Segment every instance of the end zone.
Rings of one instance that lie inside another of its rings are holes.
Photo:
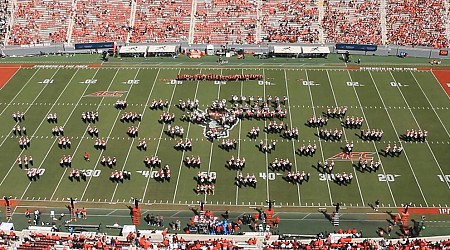
[[[440,70],[432,69],[432,72],[435,77],[441,85],[443,89],[447,94],[447,95],[450,99],[450,70]]]
[[[4,87],[15,74],[20,68],[19,66],[11,66],[9,67],[0,67],[0,90]]]

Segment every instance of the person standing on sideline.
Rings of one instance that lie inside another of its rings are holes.
[[[378,211],[380,205],[380,201],[377,199],[375,202],[373,209],[376,211]]]

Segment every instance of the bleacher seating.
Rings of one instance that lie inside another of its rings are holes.
[[[71,41],[76,42],[94,42],[117,41],[126,41],[128,34],[131,29],[129,26],[129,22],[131,11],[131,0],[76,0],[76,9],[74,19],[74,26]]]
[[[72,12],[72,1],[68,0],[52,0],[48,1],[40,0],[35,0],[33,1],[28,0],[18,2],[14,14],[14,23],[11,29],[9,40],[9,45],[38,44],[46,42],[65,42],[70,19]]]
[[[194,43],[203,43],[224,44],[227,42],[233,44],[251,44],[255,43],[257,22],[257,0],[198,0],[195,16],[196,20],[194,38]]]
[[[319,34],[318,27],[319,13],[317,5],[317,1],[311,0],[276,0],[272,1],[263,1],[262,8],[262,40],[270,42],[291,42],[314,43],[319,42]]]
[[[447,47],[449,46],[448,37],[444,34],[448,31],[445,26],[449,19],[445,14],[446,12],[443,0],[387,0],[386,16],[388,43],[397,45],[416,46],[426,46],[438,48]]]
[[[164,0],[160,1],[148,0],[137,0],[137,6],[134,27],[130,42],[138,43],[143,42],[180,42],[187,41],[189,34],[192,5],[192,0]]]
[[[0,0],[0,44],[6,41],[8,45],[26,45],[67,42],[98,42],[111,41],[136,43],[147,42],[183,42],[225,44],[258,44],[264,42],[295,43],[338,43],[386,44],[442,48],[449,46],[450,30],[450,4],[444,0],[354,0],[350,1],[304,0],[116,0],[26,0],[14,2],[10,0]],[[13,22],[10,28],[9,21]]]
[[[325,36],[325,42],[333,43],[338,42],[349,43],[372,44],[382,44],[382,40],[380,16],[380,0],[358,0],[354,1],[326,1],[324,5],[325,8],[324,17],[321,21],[321,26],[323,27]]]
[[[9,5],[10,4],[8,0],[0,0],[0,45],[3,45],[8,29],[9,16],[8,12],[10,12]]]

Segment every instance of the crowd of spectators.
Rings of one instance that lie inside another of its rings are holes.
[[[263,1],[262,10],[262,28],[263,36],[261,40],[271,42],[288,42],[317,43],[319,40],[318,22],[319,16],[319,11],[317,5],[317,1],[313,0],[277,0],[273,1]]]
[[[94,42],[117,41],[126,41],[131,28],[129,26],[129,22],[131,11],[131,0],[76,0],[76,9],[74,17],[75,22],[72,33],[72,41],[77,42]]]
[[[195,26],[194,39],[194,43],[206,43],[225,44],[226,42],[234,44],[252,44],[256,42],[257,14],[257,0],[213,0],[211,1],[198,1],[195,17],[196,21]]]
[[[325,1],[324,6],[325,10],[323,19],[321,21],[321,25],[324,30],[325,42],[335,43],[336,42],[350,43],[371,44],[382,44],[382,35],[380,17],[380,0],[358,0],[342,1]]]
[[[283,249],[353,249],[384,249],[388,250],[405,249],[438,249],[440,250],[449,249],[450,245],[450,239],[445,240],[431,241],[424,239],[403,239],[396,241],[383,239],[379,241],[374,239],[367,239],[359,241],[353,241],[352,238],[341,238],[336,242],[332,242],[328,239],[316,239],[306,243],[304,241],[292,240],[279,240],[265,245],[264,250]]]
[[[8,24],[10,12],[9,5],[9,1],[7,0],[0,0],[0,45],[3,45],[8,29]]]
[[[14,16],[14,23],[12,26],[9,38],[9,44],[19,45],[24,44],[39,44],[45,42],[65,42],[67,34],[68,26],[72,13],[72,1],[64,0],[51,0],[49,1],[39,0],[33,1],[19,1],[15,7]]]
[[[135,16],[135,21],[130,42],[182,42],[187,41],[189,34],[192,5],[192,0],[163,0],[159,1],[151,0],[137,0],[137,8]]]
[[[8,0],[0,0],[0,45],[6,40],[10,45],[37,44],[48,42],[66,42],[69,36],[71,42],[127,41],[132,43],[149,42],[185,42],[192,38],[194,43],[233,44],[253,44],[262,42],[307,43],[330,42],[373,44],[386,44],[443,48],[449,46],[449,30],[450,10],[444,0],[385,0],[385,6],[383,0],[350,0],[328,1],[306,0],[273,0],[269,1],[251,0],[73,0],[25,0],[14,3]],[[13,14],[14,23],[10,28],[8,22],[12,19]],[[74,26],[68,35],[71,22]],[[8,29],[12,30],[7,38]],[[386,20],[384,24],[384,13]]]
[[[449,46],[448,37],[444,34],[448,31],[445,26],[448,21],[449,16],[446,16],[446,11],[444,3],[445,0],[386,0],[387,2],[386,14],[387,34],[388,43],[396,45],[417,46],[426,46],[438,48],[447,47]]]

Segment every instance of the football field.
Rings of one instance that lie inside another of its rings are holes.
[[[109,203],[128,203],[133,196],[147,203],[178,204],[196,204],[200,199],[210,204],[241,206],[260,206],[268,200],[275,200],[275,205],[283,207],[314,206],[327,206],[340,202],[349,207],[364,207],[378,199],[383,207],[400,207],[408,202],[417,207],[448,207],[450,203],[450,102],[446,92],[445,75],[428,70],[396,70],[374,69],[267,67],[253,68],[242,66],[190,67],[179,66],[103,67],[63,67],[59,68],[25,67],[15,70],[3,64],[0,95],[0,194],[23,200],[61,201],[71,197],[79,201]],[[233,96],[287,97],[287,101],[280,106],[288,112],[285,119],[241,119],[228,131],[226,139],[237,140],[236,147],[227,151],[221,148],[222,139],[210,141],[204,136],[205,126],[179,119],[188,112],[176,107],[180,100],[199,100],[199,110],[207,110],[215,100],[224,100],[228,109],[244,103],[231,103]],[[206,81],[173,81],[178,74],[217,74],[221,75],[250,74],[262,75],[264,79],[222,82]],[[183,138],[192,139],[192,151],[175,150],[174,146],[180,138],[166,134],[169,124],[158,121],[163,112],[175,113],[175,118],[171,125],[184,127]],[[238,187],[235,183],[239,171],[227,168],[227,162],[232,156],[247,159],[242,174],[256,175],[256,187]],[[292,171],[310,173],[310,179],[295,185],[285,180],[288,171],[274,170],[269,165],[276,159],[288,159],[292,164]],[[343,118],[330,118],[324,127],[309,127],[305,125],[309,118],[323,116],[329,108],[346,106],[348,110]],[[214,194],[195,193],[198,172],[211,173],[217,177]],[[267,133],[262,130],[272,121],[284,122],[288,129],[298,127],[299,139],[287,139],[280,133]],[[155,177],[161,167],[147,167],[143,160],[156,154],[164,165],[170,166],[171,180],[161,181]],[[325,140],[318,137],[320,129],[342,129],[342,139],[335,141]],[[427,130],[428,135],[425,141],[408,141],[403,138],[407,130]],[[360,129],[378,129],[384,132],[380,141],[364,140],[360,134]],[[71,142],[71,147],[58,147],[59,137],[51,133],[55,125],[64,127],[64,134]],[[382,162],[377,171],[365,171],[358,167],[359,158]],[[362,128],[354,129],[342,127],[345,116],[363,118]],[[26,165],[18,165],[17,159],[32,156],[33,164],[27,167],[40,173],[38,178],[28,178]],[[105,140],[107,149],[96,149],[94,145],[97,138],[86,133],[89,126],[99,128],[98,138]],[[122,182],[112,181],[109,177],[114,170],[131,172],[131,178]],[[384,149],[389,144],[404,147],[400,156],[385,156]],[[300,155],[295,152],[303,145],[316,145],[317,149],[313,156]],[[192,155],[199,156],[202,160],[199,168],[185,166],[184,158]],[[126,111],[142,114],[141,121],[125,122],[120,119]],[[332,173],[324,173],[316,164],[325,160],[336,162]],[[100,119],[94,123],[82,122],[82,113],[97,111]],[[346,185],[337,183],[335,173],[353,174],[353,181]],[[258,149],[261,139],[265,144],[276,140],[276,148],[270,152],[263,152]],[[87,177],[79,180],[68,178],[72,169],[86,170]],[[150,110],[150,102],[160,99],[169,103],[166,108]],[[100,161],[103,156],[118,159],[113,167],[104,166]],[[262,129],[256,139],[249,138],[248,133],[254,126]],[[61,158],[70,155],[72,159],[71,167],[60,165]],[[342,153],[346,143],[354,143],[353,152],[349,155]],[[138,136],[130,137],[126,132],[130,126],[138,127]],[[115,103],[119,100],[127,100],[127,107],[123,110],[116,109]],[[30,141],[29,147],[21,148],[18,140],[28,137]],[[23,111],[25,120],[14,121],[12,114]],[[13,133],[12,128],[26,126],[26,134]],[[141,139],[147,142],[147,150],[140,150],[136,147]],[[56,123],[48,123],[47,116],[56,113],[58,118]],[[83,157],[89,152],[89,162]]]

